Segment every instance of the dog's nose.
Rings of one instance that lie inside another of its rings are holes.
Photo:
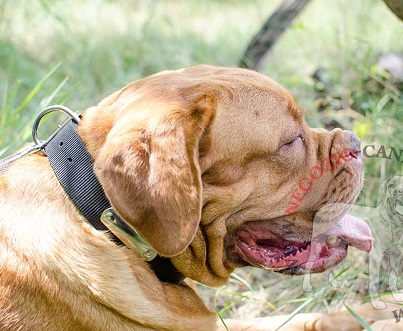
[[[353,132],[348,130],[344,130],[346,136],[347,135],[349,136],[350,148],[355,152],[361,152],[361,141],[359,137]]]

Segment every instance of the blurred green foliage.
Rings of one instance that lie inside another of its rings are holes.
[[[261,0],[248,1],[228,0],[188,1],[182,0],[128,0],[124,1],[88,0],[57,1],[41,0],[0,0],[0,99],[2,122],[12,129],[3,132],[2,145],[7,145],[12,152],[27,135],[19,135],[51,96],[52,102],[67,100],[66,104],[73,109],[81,110],[96,103],[109,93],[132,81],[155,72],[203,63],[228,66],[236,66],[249,40],[280,1],[269,2]],[[380,54],[403,52],[401,40],[402,25],[380,0],[331,0],[312,2],[302,13],[277,44],[267,60],[265,73],[280,82],[292,91],[305,111],[308,123],[313,126],[321,126],[336,118],[345,128],[358,130],[365,144],[373,142],[402,149],[402,89],[376,70],[376,64]],[[319,112],[317,84],[311,75],[320,67],[325,69],[332,83],[331,89],[326,91],[325,96],[331,103]],[[400,164],[372,159],[367,164],[367,177],[383,178],[399,170]],[[54,66],[58,67],[24,107],[23,111],[18,106]],[[5,114],[17,110],[12,116]]]

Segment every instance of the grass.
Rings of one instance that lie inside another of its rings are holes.
[[[50,103],[62,103],[78,111],[95,104],[105,96],[129,82],[155,72],[203,63],[228,66],[236,66],[247,43],[279,1],[210,0],[206,1],[186,0],[132,0],[128,1],[106,0],[71,0],[68,5],[63,1],[36,0],[32,1],[20,0],[14,1],[0,0],[0,153],[8,155],[29,138],[29,129],[35,114]],[[402,86],[394,83],[386,74],[375,69],[377,60],[382,53],[401,52],[401,24],[380,0],[330,0],[312,2],[280,40],[269,57],[264,72],[290,89],[296,96],[305,112],[308,123],[313,127],[323,126],[329,118],[336,119],[347,129],[353,129],[360,134],[364,145],[373,143],[403,149],[403,99]],[[241,317],[264,316],[303,311],[329,311],[343,307],[344,300],[366,295],[366,255],[352,251],[346,260],[333,271],[343,279],[341,288],[334,288],[327,283],[328,273],[313,276],[314,291],[309,293],[302,292],[302,277],[289,277],[250,268],[238,270],[227,286],[217,290],[202,288],[201,292],[207,304],[225,317]],[[391,159],[366,159],[366,185],[359,202],[368,206],[376,203],[380,183],[389,176],[402,173],[402,164]],[[331,85],[325,91],[310,77],[319,66],[327,73]]]
[[[31,134],[32,130],[32,120],[27,121],[24,115],[28,106],[43,87],[47,81],[57,69],[58,65],[53,68],[33,87],[23,99],[19,102],[16,97],[21,87],[21,81],[17,80],[10,90],[8,91],[6,86],[5,96],[2,105],[2,110],[0,120],[0,146],[4,146],[0,150],[0,156],[11,153],[20,146],[23,141],[26,141]],[[60,104],[65,101],[66,96],[60,97],[56,101],[55,98],[67,81],[67,78],[64,78],[51,94],[40,100],[38,109],[43,109],[52,103]]]

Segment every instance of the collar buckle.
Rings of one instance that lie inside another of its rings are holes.
[[[149,261],[153,260],[157,255],[157,253],[147,241],[129,224],[125,221],[115,212],[113,208],[107,208],[101,215],[100,219],[103,224],[116,236],[128,247],[133,248],[139,252],[141,256],[144,260]]]

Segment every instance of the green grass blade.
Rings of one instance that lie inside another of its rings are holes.
[[[20,116],[25,110],[27,106],[38,93],[49,78],[59,68],[60,64],[59,63],[48,71],[44,77],[38,82],[34,88],[30,90],[28,94],[16,108],[14,105],[18,95],[19,89],[21,85],[21,81],[17,80],[12,89],[9,92],[6,85],[6,97],[2,105],[0,120],[0,145],[2,147],[1,154],[5,154],[7,150],[13,147],[20,142],[25,141],[29,136],[31,132],[31,123],[27,123],[23,125],[19,122]],[[67,82],[68,78],[65,78],[56,88],[52,93],[41,101],[41,106],[43,105],[47,106],[57,95]],[[10,144],[10,146],[2,146],[5,144]]]
[[[218,314],[219,318],[223,324],[226,330],[229,331],[229,330],[224,320],[218,312],[217,311],[217,316]]]
[[[45,98],[41,101],[40,106],[41,109],[45,108],[51,104],[54,99],[56,95],[57,95],[67,82],[68,81],[68,77],[66,77],[56,88],[49,96]]]
[[[300,312],[307,306],[311,303],[312,303],[315,298],[315,296],[310,296],[305,302],[292,312],[289,316],[275,331],[277,331],[279,330],[285,325],[296,315]]]
[[[234,303],[232,302],[227,302],[226,305],[217,313],[221,316],[225,316],[228,310],[232,308],[234,305]]]
[[[252,287],[245,279],[234,273],[230,275],[232,276],[231,277],[235,279],[246,286],[247,287],[249,291],[254,291]]]
[[[364,319],[360,316],[352,309],[345,303],[343,301],[343,304],[346,308],[349,313],[366,329],[364,330],[371,331],[372,331],[372,329]]]
[[[2,133],[5,131],[6,125],[8,122],[11,111],[13,109],[12,102],[15,98],[18,90],[21,84],[21,80],[17,80],[12,89],[8,94],[6,88],[6,96],[5,100],[3,104],[0,121],[0,132]]]
[[[17,108],[16,112],[17,114],[21,112],[27,105],[38,92],[42,87],[46,80],[60,67],[61,63],[59,63],[51,69],[38,83],[30,92],[21,103]]]

